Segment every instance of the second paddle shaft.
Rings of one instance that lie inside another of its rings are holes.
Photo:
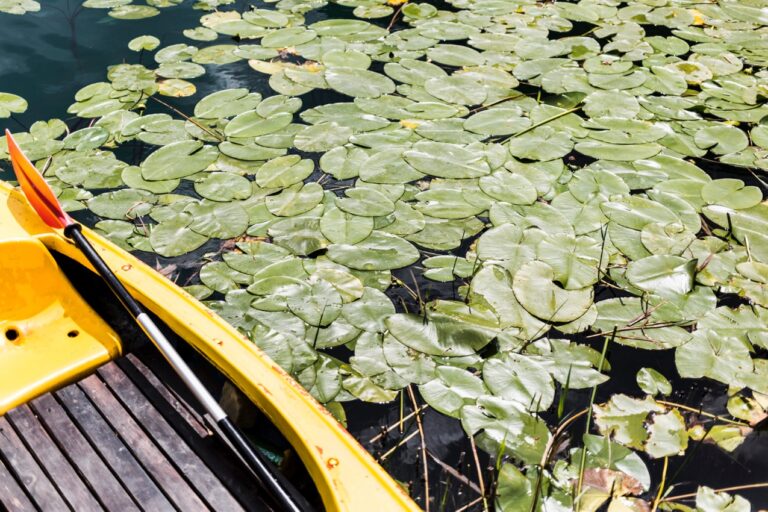
[[[150,317],[129,293],[82,233],[80,224],[71,224],[65,228],[64,232],[66,236],[74,241],[97,271],[163,355],[203,407],[219,427],[229,445],[260,481],[273,498],[284,510],[292,512],[305,512],[311,509],[297,491],[287,489],[291,485],[279,473],[251,444],[230,420],[225,412]]]

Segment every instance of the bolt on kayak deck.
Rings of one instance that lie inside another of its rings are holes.
[[[133,353],[114,362],[104,365],[94,374],[52,393],[48,393],[10,411],[0,419],[0,507],[12,510],[192,510],[270,510],[258,495],[258,485],[233,457],[224,456],[226,449],[189,405],[169,388]]]

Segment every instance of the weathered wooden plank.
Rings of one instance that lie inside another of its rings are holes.
[[[32,401],[31,406],[33,411],[38,415],[46,429],[57,443],[59,447],[88,483],[93,490],[101,504],[107,509],[125,511],[135,511],[139,510],[136,504],[99,455],[85,438],[76,425],[71,421],[63,407],[59,404],[51,394],[46,394]]]
[[[142,508],[153,511],[174,511],[173,506],[133,455],[131,451],[110,426],[79,387],[73,385],[61,389],[55,393],[74,421],[96,450],[115,473],[123,485]]]
[[[110,364],[99,369],[99,374],[118,398],[148,433],[155,442],[168,456],[207,504],[217,510],[244,510],[237,500],[201,457],[203,452],[220,459],[223,452],[218,451],[213,455],[207,441],[213,440],[200,438],[196,430],[189,426],[185,419],[179,416],[175,407],[156,407],[147,400],[148,398],[158,405],[164,403],[168,390],[161,396],[157,388],[146,381],[140,390],[136,379],[142,375],[132,375],[132,380],[118,365]],[[261,503],[258,497],[249,500],[254,506]],[[157,386],[164,387],[160,381],[153,375]],[[169,417],[174,417],[173,426],[169,422]]]
[[[260,495],[261,491],[255,480],[242,466],[238,458],[234,457],[218,436],[212,435],[202,438],[189,428],[187,422],[179,417],[175,410],[161,405],[165,403],[158,390],[165,389],[163,396],[167,396],[171,391],[165,381],[161,381],[143,362],[134,356],[130,356],[118,360],[119,365],[126,374],[147,397],[151,402],[158,404],[157,409],[229,490],[247,510],[269,510]],[[191,407],[180,399],[185,408]],[[174,375],[170,375],[168,380],[172,382]]]
[[[19,483],[24,486],[27,492],[39,508],[46,510],[66,510],[68,507],[58,491],[5,417],[0,416],[0,451],[10,470],[15,473]]]
[[[176,394],[169,389],[135,354],[127,354],[123,361],[124,363],[128,363],[139,371],[142,376],[152,387],[185,421],[200,437],[204,438],[213,434],[205,423],[204,419],[184,401],[179,399]]]
[[[36,511],[37,509],[26,494],[13,475],[8,470],[0,457],[0,509],[18,512]]]
[[[102,413],[105,418],[130,448],[136,458],[154,479],[172,502],[182,510],[204,510],[208,507],[201,501],[196,492],[180,474],[168,458],[160,451],[147,434],[109,390],[104,382],[95,375],[91,375],[77,384],[85,392]]]
[[[72,509],[79,511],[93,511],[104,510],[78,474],[50,437],[28,406],[23,405],[8,412],[5,416],[20,434],[40,465],[44,467],[51,480]]]

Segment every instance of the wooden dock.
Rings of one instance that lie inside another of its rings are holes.
[[[78,512],[96,510],[135,511],[270,510],[259,497],[258,485],[207,427],[197,413],[168,387],[136,356],[128,355],[117,362],[109,363],[81,381],[40,397],[0,417],[0,507],[13,511],[40,510],[60,511],[73,510]]]

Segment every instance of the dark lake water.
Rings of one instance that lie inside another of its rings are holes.
[[[131,21],[111,19],[103,9],[79,9],[80,2],[73,0],[42,0],[43,10],[18,17],[0,13],[0,34],[3,42],[0,54],[0,91],[22,95],[29,103],[29,110],[13,119],[0,119],[0,129],[20,130],[37,120],[60,118],[75,126],[79,123],[66,112],[77,90],[90,83],[104,80],[107,66],[123,62],[138,63],[140,55],[127,49],[127,43],[137,35],[152,34],[159,38],[162,45],[186,42],[203,46],[210,43],[191,42],[182,35],[182,30],[195,27],[203,12],[193,9],[189,0],[176,7],[162,9],[160,15],[148,19]],[[680,487],[673,494],[695,490],[693,483],[721,487],[763,481],[768,478],[768,451],[765,433],[753,434],[736,452],[728,453],[706,444],[689,451],[689,456],[670,460],[669,474]],[[428,446],[433,456],[441,462],[432,464],[430,476],[431,495],[436,505],[443,503],[443,510],[455,510],[475,498],[476,493],[447,474],[446,465],[474,480],[476,471],[468,443],[459,422],[428,410],[424,418]],[[610,384],[599,388],[598,402],[617,392],[638,393],[634,375],[642,366],[652,366],[668,376],[676,375],[672,351],[657,352],[639,351],[616,346],[608,351],[613,370]],[[376,454],[387,452],[401,436],[397,428],[371,445],[368,441],[401,416],[400,402],[396,400],[393,404],[382,406],[358,403],[347,407],[350,429],[365,446]],[[199,93],[190,98],[170,101],[177,107],[186,111],[205,94],[219,89],[243,87],[271,96],[266,77],[250,69],[245,61],[224,66],[206,66],[208,74],[194,80]],[[418,437],[414,437],[384,463],[397,479],[410,484],[414,496],[423,495]],[[677,391],[673,399],[688,404],[703,405],[706,410],[717,413],[725,412],[723,387],[678,380],[672,383]],[[349,9],[333,6],[309,13],[307,23],[328,17],[348,16]],[[567,410],[581,410],[589,402],[589,391],[569,393]],[[313,92],[303,98],[305,107],[339,100],[338,95]],[[768,492],[757,490],[740,492],[758,507],[768,507]],[[434,295],[451,295],[451,288],[420,280],[418,285],[425,291],[429,285]],[[653,475],[660,474],[661,461],[649,464]],[[407,415],[412,408],[406,398],[402,412]],[[576,423],[572,433],[583,432],[583,424]],[[195,253],[187,257],[191,265],[200,254]],[[150,104],[150,111],[163,111],[159,105]],[[485,470],[487,483],[493,472]],[[238,6],[243,9],[247,2],[239,2]]]

